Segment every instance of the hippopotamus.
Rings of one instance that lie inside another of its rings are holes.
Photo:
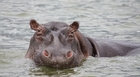
[[[32,19],[30,22],[30,28],[35,31],[35,32],[30,41],[30,44],[27,52],[25,56],[25,58],[29,58],[33,60],[35,64],[40,66],[40,65],[57,68],[71,68],[76,67],[81,65],[83,61],[85,61],[87,57],[91,56],[96,57],[108,57],[121,56],[134,55],[140,53],[140,43],[135,43],[127,41],[120,41],[105,39],[92,38],[84,35],[78,30],[79,26],[79,22],[75,21],[70,24],[69,25],[63,22],[57,22],[55,21],[49,22],[45,24],[39,24],[36,20]]]

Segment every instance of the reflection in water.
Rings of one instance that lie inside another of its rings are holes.
[[[61,21],[65,22],[69,24],[75,20],[80,22],[80,31],[88,36],[100,38],[105,38],[121,40],[129,40],[140,41],[140,5],[140,1],[138,0],[84,0],[86,1],[80,0],[44,0],[33,0],[29,1],[25,0],[1,0],[0,5],[1,5],[0,10],[0,77],[10,77],[8,76],[15,77],[36,77],[40,76],[44,77],[48,76],[60,77],[58,76],[71,77],[81,77],[81,76],[85,77],[89,76],[100,77],[139,77],[140,75],[139,73],[140,69],[140,56],[128,57],[124,57],[102,58],[96,58],[90,57],[84,62],[82,66],[69,69],[55,69],[44,67],[43,66],[39,67],[34,66],[34,65],[31,60],[24,59],[24,56],[27,50],[31,36],[32,36],[34,31],[30,30],[29,24],[29,20],[32,19],[36,19],[37,21],[41,23],[45,23],[51,21]]]
[[[51,68],[43,66],[40,67],[31,69],[31,73],[35,75],[36,76],[40,76],[44,75],[51,76],[69,76],[75,73],[73,69],[59,69]]]

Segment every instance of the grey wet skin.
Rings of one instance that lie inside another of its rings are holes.
[[[31,19],[30,24],[31,29],[35,31],[35,32],[32,38],[31,38],[29,47],[25,57],[28,58],[32,59],[35,63],[37,65],[43,65],[58,68],[70,68],[78,66],[82,63],[83,59],[84,61],[88,56],[99,57],[106,57],[121,56],[132,55],[140,53],[140,43],[127,43],[124,41],[117,41],[102,39],[96,39],[84,36],[79,30],[78,32],[79,25],[80,24],[76,21],[69,25],[63,22],[51,22],[44,24],[39,24],[36,20],[32,20]]]

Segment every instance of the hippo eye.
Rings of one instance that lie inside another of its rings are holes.
[[[40,30],[37,30],[37,32],[40,32]]]
[[[39,31],[41,32],[37,31],[35,36],[37,41],[42,41],[43,40],[42,35],[43,35],[41,31]]]
[[[68,41],[72,41],[74,39],[74,35],[73,32],[69,31],[68,34],[67,38],[68,36]]]
[[[73,32],[69,32],[68,36],[69,38],[73,38]]]
[[[44,34],[40,31],[39,31],[37,32],[36,33],[37,36],[42,36]]]

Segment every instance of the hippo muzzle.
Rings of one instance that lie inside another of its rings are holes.
[[[77,63],[75,59],[74,61],[75,56],[72,51],[69,51],[63,54],[62,53],[60,54],[53,54],[49,52],[46,50],[44,51],[43,51],[39,54],[34,56],[33,59],[36,65],[42,65],[58,68],[65,68],[74,67],[79,65],[78,62]]]

